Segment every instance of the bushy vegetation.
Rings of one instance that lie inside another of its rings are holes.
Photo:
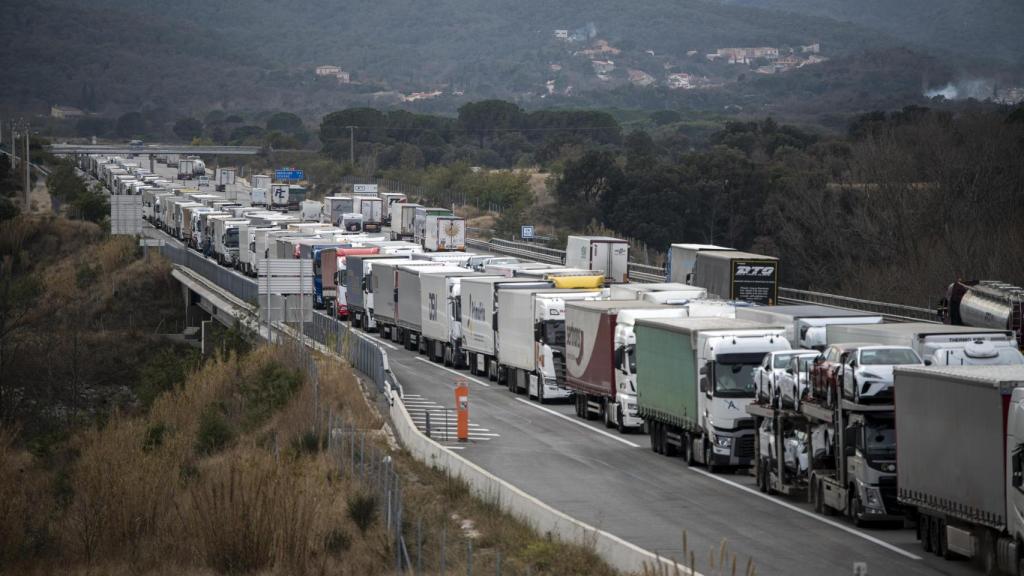
[[[663,251],[672,242],[713,243],[778,255],[782,260],[784,285],[924,305],[937,298],[944,286],[958,278],[995,278],[1020,284],[1024,281],[1015,263],[1022,257],[1024,204],[1024,167],[1019,160],[1024,149],[1024,125],[1018,112],[974,110],[955,114],[911,106],[898,112],[865,114],[850,125],[848,137],[825,136],[770,121],[729,123],[710,138],[709,147],[686,152],[641,133],[629,135],[621,151],[590,151],[567,164],[554,189],[560,205],[553,216],[579,229],[591,221]]]

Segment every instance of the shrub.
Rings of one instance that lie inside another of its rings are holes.
[[[234,433],[218,406],[211,405],[204,410],[200,418],[200,423],[195,448],[197,453],[203,455],[209,455],[219,452],[233,440]]]
[[[363,535],[373,525],[377,517],[377,498],[373,494],[363,493],[358,493],[350,496],[347,501],[347,509],[349,518],[353,521]]]
[[[245,405],[245,422],[248,429],[254,428],[266,420],[270,415],[284,407],[295,392],[302,385],[303,377],[301,371],[289,369],[274,361],[270,361],[260,369],[254,380],[240,383],[240,391]]]

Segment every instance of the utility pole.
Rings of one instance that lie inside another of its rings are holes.
[[[27,212],[31,207],[30,202],[31,185],[30,184],[30,158],[29,154],[30,144],[30,128],[28,123],[26,122],[24,126],[25,136],[25,149],[24,153],[25,175],[25,191],[24,208]]]
[[[16,168],[16,161],[17,147],[16,142],[15,121],[11,120],[11,135],[10,158],[11,167],[12,173]]]
[[[355,126],[348,126],[350,133],[350,164],[354,167],[355,164],[354,159],[354,132]]]

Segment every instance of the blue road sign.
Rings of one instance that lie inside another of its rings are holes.
[[[525,240],[526,239],[534,239],[534,226],[530,225],[522,225],[521,228],[521,232],[520,237]]]
[[[277,169],[279,170],[275,170],[275,179],[279,181],[284,180],[304,180],[304,170]]]

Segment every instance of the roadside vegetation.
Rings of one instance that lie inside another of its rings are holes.
[[[422,565],[437,568],[444,538],[446,572],[464,574],[470,547],[475,570],[494,570],[500,558],[505,573],[613,575],[588,547],[561,544],[471,495],[465,483],[415,461],[398,448],[347,365],[322,358],[316,387],[291,350],[254,344],[233,334],[208,359],[168,334],[182,331],[182,295],[170,276],[170,265],[156,254],[143,255],[133,238],[110,238],[96,224],[55,217],[20,216],[0,223],[0,253],[4,254],[0,292],[0,574],[382,574],[394,571],[395,548],[387,535],[378,497],[327,450],[328,431],[311,429],[312,405],[329,411],[349,427],[366,433],[366,443],[390,458],[403,483],[407,546],[421,526]]]

